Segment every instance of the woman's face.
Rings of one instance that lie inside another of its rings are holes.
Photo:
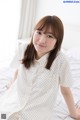
[[[48,30],[48,32],[45,32],[44,28],[43,30],[35,30],[34,34],[33,35],[33,44],[37,52],[37,54],[38,58],[42,57],[44,55],[48,52],[52,50],[53,48],[54,50],[55,45],[57,40],[56,39],[51,31],[51,29]]]

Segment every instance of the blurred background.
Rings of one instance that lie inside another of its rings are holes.
[[[62,47],[66,49],[74,47],[79,47],[80,45],[80,2],[78,3],[74,2],[76,3],[63,2],[63,0],[0,0],[0,67],[8,65],[12,59],[15,53],[16,46],[25,41],[28,41],[32,34],[32,31],[36,23],[40,19],[44,16],[47,15],[56,15],[59,17],[60,17],[64,24],[64,31],[65,31],[63,44]]]

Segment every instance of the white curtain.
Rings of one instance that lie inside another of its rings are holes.
[[[21,11],[21,15],[19,28],[19,32],[18,39],[24,39],[31,36],[32,32],[35,22],[36,8],[36,3],[37,5],[36,1],[38,0],[22,0]]]

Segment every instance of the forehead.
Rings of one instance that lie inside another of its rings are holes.
[[[45,26],[42,28],[38,28],[38,30],[42,30],[43,31],[46,33],[48,32],[52,32],[51,26],[47,27],[49,26]]]

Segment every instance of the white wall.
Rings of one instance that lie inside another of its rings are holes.
[[[0,65],[4,65],[5,67],[5,64],[9,63],[9,62],[13,55],[15,50],[15,45],[17,40],[18,34],[19,25],[20,13],[20,8],[21,0],[0,0]]]
[[[56,16],[60,17],[64,24],[65,34],[64,38],[63,47],[67,47],[67,48],[80,46],[80,34],[79,36],[80,30],[80,3],[63,3],[63,0],[38,0],[37,3],[36,19],[35,23],[42,17],[46,15],[58,15]]]
[[[72,24],[65,24],[64,31],[65,34],[64,37],[62,46],[65,48],[71,48],[76,47],[80,48],[80,25]]]

